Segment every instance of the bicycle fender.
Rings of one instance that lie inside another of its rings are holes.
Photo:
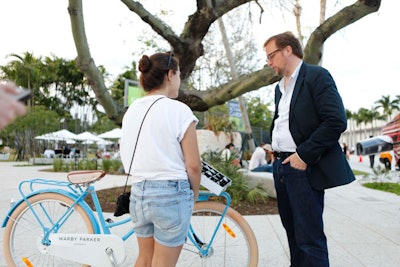
[[[49,188],[51,189],[43,189],[32,192],[26,196],[26,200],[33,196],[43,193],[55,193],[59,194],[64,195],[76,201],[77,197],[77,196],[65,190],[59,189],[55,189]],[[100,233],[100,228],[97,220],[92,210],[88,204],[84,201],[81,201],[79,204],[89,216],[92,226],[93,224],[94,233]],[[21,203],[25,201],[23,198],[19,200],[15,202],[15,203],[10,209],[7,213],[6,216],[3,221],[1,227],[2,228],[6,227],[8,221],[11,215],[14,211]]]

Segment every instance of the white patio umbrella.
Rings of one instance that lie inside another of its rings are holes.
[[[76,136],[77,135],[65,129],[63,129],[58,131],[45,134],[44,135],[36,136],[35,139],[40,140],[48,140],[61,141],[65,141],[70,144],[74,143],[75,142],[74,140]]]
[[[103,144],[107,141],[89,132],[84,132],[79,134],[73,139],[80,141],[92,142],[97,143],[101,143]]]
[[[108,139],[120,139],[122,136],[122,130],[120,128],[116,128],[107,132],[101,133],[103,134],[98,135],[98,137]]]

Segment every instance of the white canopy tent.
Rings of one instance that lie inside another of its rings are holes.
[[[104,139],[89,132],[85,132],[78,134],[74,139],[79,141],[83,141],[84,144],[96,143],[99,144],[110,144],[111,142],[104,140]]]
[[[60,141],[64,141],[69,144],[73,144],[75,143],[74,139],[75,139],[77,135],[65,129],[63,129],[58,131],[45,134],[44,135],[36,136],[35,139],[40,140],[47,140]]]
[[[99,135],[98,136],[98,137],[108,139],[120,139],[122,136],[122,132],[121,128],[115,128],[115,129],[105,132]]]

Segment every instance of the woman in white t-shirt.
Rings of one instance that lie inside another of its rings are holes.
[[[130,173],[132,179],[130,213],[139,246],[139,254],[134,266],[175,266],[188,232],[193,207],[199,191],[201,170],[201,162],[198,147],[195,127],[198,121],[188,106],[171,98],[177,98],[180,84],[180,73],[178,60],[170,53],[156,53],[149,57],[144,55],[139,62],[140,78],[140,83],[146,93],[144,97],[136,100],[130,105],[122,121],[122,135],[120,147],[120,155],[125,170]]]
[[[231,159],[232,153],[234,152],[235,146],[233,143],[230,143],[226,145],[224,149],[221,153],[221,159],[225,161],[232,161],[232,164],[238,167],[241,167],[240,160],[235,156],[235,157]]]

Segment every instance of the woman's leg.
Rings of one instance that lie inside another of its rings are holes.
[[[154,253],[154,246],[155,242],[153,238],[154,237],[145,238],[141,238],[137,237],[137,241],[139,246],[139,252],[138,257],[134,266],[135,267],[151,267],[152,265],[152,261]]]
[[[176,247],[168,247],[155,242],[154,253],[152,265],[152,267],[175,267],[182,249],[183,245]]]

